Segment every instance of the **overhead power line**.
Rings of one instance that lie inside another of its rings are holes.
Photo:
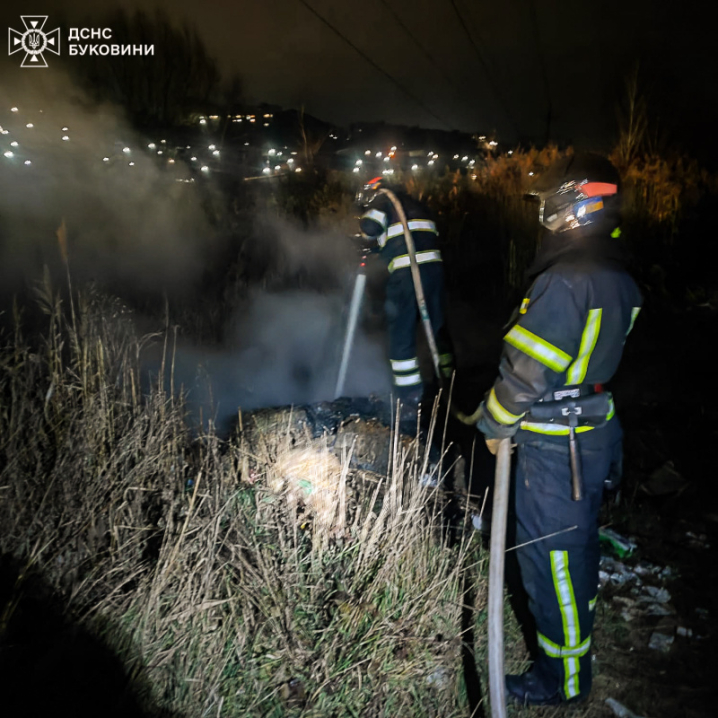
[[[447,128],[452,129],[449,123],[439,116],[422,102],[423,101],[406,88],[395,78],[381,67],[350,40],[337,28],[324,17],[305,0],[298,0],[304,6],[324,24],[328,27],[353,49],[376,70],[384,76],[404,94],[431,116]]]
[[[387,0],[378,0],[392,16],[397,25],[402,29],[426,58],[436,69],[447,84],[450,85],[465,104],[466,108],[475,113],[476,107],[471,108],[471,103],[467,101],[466,90],[458,85],[455,79],[442,68],[434,57],[411,31],[391,6]]]
[[[484,71],[488,82],[501,107],[508,119],[517,135],[519,134],[518,127],[509,111],[497,84],[494,82],[491,71],[484,58],[478,45],[471,34],[457,5],[455,0],[450,0],[458,20]]]
[[[386,0],[379,0],[384,7],[388,10],[398,25],[409,37],[424,55],[436,68],[446,82],[456,87],[453,79],[441,68],[436,60],[415,36],[401,19],[396,12]]]

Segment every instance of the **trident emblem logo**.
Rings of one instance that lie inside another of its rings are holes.
[[[24,68],[33,67],[48,67],[43,54],[46,50],[55,54],[60,55],[60,32],[59,28],[47,33],[43,32],[43,28],[49,16],[20,16],[25,27],[24,33],[9,28],[8,41],[9,56],[23,50],[26,54],[20,66]]]

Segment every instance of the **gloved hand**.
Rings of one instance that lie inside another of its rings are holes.
[[[491,454],[495,456],[497,454],[499,445],[502,439],[492,439],[486,438],[485,441],[487,447]]]
[[[360,233],[359,234],[351,235],[350,238],[358,252],[363,255],[367,255],[378,251],[378,245],[374,239]]]
[[[495,420],[486,407],[486,403],[484,400],[479,407],[479,418],[476,424],[476,428],[482,433],[487,441],[488,447],[488,440],[497,440],[514,437],[519,428],[520,422],[510,425],[501,424]],[[490,445],[488,450],[492,451]]]

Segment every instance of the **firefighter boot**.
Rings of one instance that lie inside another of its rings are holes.
[[[560,688],[559,680],[555,674],[546,668],[541,660],[537,659],[531,669],[522,674],[506,675],[505,679],[506,695],[507,699],[515,703],[526,706],[532,705],[539,706],[545,706],[579,702],[585,699],[587,694],[582,694],[568,700],[564,698]]]

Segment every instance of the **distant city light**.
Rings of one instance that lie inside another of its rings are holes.
[[[461,161],[464,162],[468,160],[468,156],[463,156]]]
[[[220,152],[219,150],[214,150],[212,154],[215,156],[219,156]]]
[[[191,161],[197,161],[197,157],[196,156],[192,156],[191,159]]]
[[[353,170],[354,173],[358,173],[360,170],[360,168],[358,167],[354,167]]]
[[[368,156],[372,153],[371,152],[370,150],[366,150],[364,154],[367,156]]]
[[[397,149],[397,147],[396,146],[392,146],[391,149],[391,151],[396,151]]]
[[[381,158],[383,153],[379,151],[380,152],[376,152],[375,157],[377,158]]]
[[[205,165],[201,167],[201,171],[203,172],[207,172],[209,171],[209,167]]]
[[[16,107],[12,107],[11,110],[11,112],[18,112],[18,108]]]
[[[175,160],[171,158],[169,159],[168,160],[168,164],[174,164],[175,162]]]
[[[357,166],[361,166],[363,164],[363,160],[359,159],[355,162],[356,167]]]
[[[154,143],[149,143],[148,146],[149,149],[154,150],[156,149],[156,144]]]
[[[166,144],[166,140],[164,139],[162,139],[161,142],[162,144]]]
[[[534,174],[534,172],[529,172],[528,174],[529,176],[533,176]]]
[[[265,174],[269,174],[271,171],[269,167],[265,167],[263,170],[264,175]]]
[[[287,159],[287,163],[290,164],[294,163],[295,160],[291,157]]]
[[[302,168],[301,167],[297,167],[295,170],[295,172],[302,172]]]
[[[29,160],[25,160],[24,164],[27,166],[31,165],[31,161]]]
[[[428,166],[434,165],[434,160],[432,159],[433,160],[429,160],[427,164],[430,165]]]
[[[281,166],[279,165],[277,165],[274,167],[275,171],[279,171],[281,168]]]
[[[208,148],[210,151],[215,150],[215,146],[216,147],[213,143],[211,146],[210,144]]]
[[[157,153],[159,155],[163,155],[163,151],[162,150],[158,150]]]
[[[130,153],[131,151],[132,150],[128,147],[124,147],[123,150],[124,153]]]
[[[204,125],[206,124],[206,118],[205,120],[204,118],[199,120],[199,124]]]
[[[509,150],[508,153],[508,155],[512,155],[513,154],[513,150]]]
[[[498,143],[495,141],[493,140],[489,142],[489,144],[492,148],[493,147],[497,146]]]
[[[269,149],[268,152],[268,156],[275,156],[276,154],[276,149]]]
[[[419,169],[419,165],[418,164],[414,164],[413,166],[412,164],[412,170],[417,170]]]
[[[385,162],[389,162],[390,161],[390,157],[386,156],[388,157],[384,157],[383,161]]]
[[[459,157],[458,153],[457,155],[456,153],[453,157],[453,159],[458,159]]]

